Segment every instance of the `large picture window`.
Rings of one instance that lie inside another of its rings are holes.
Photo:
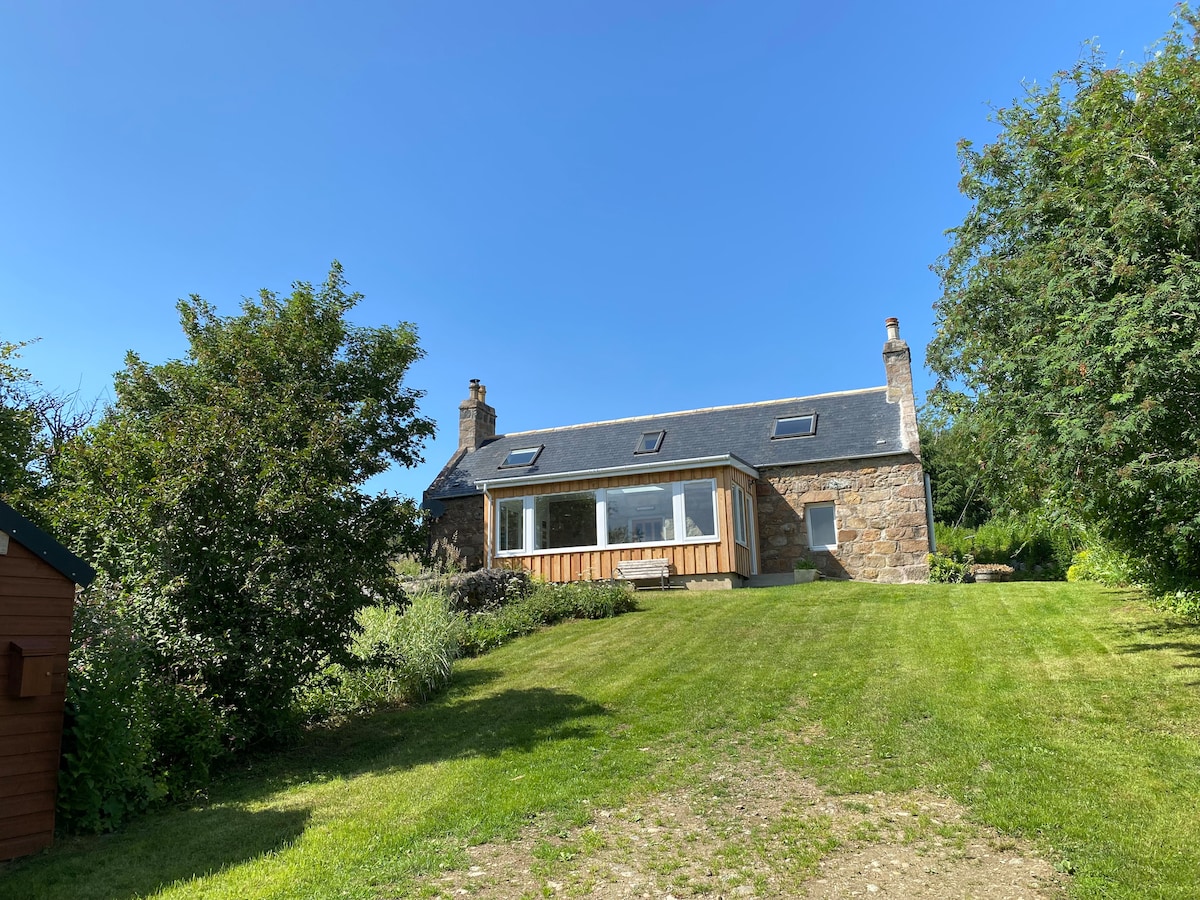
[[[609,545],[673,540],[675,536],[673,490],[671,484],[657,484],[605,490],[607,530],[607,541]]]
[[[718,539],[714,479],[699,480],[640,485],[583,492],[539,495],[497,500],[495,504],[496,537],[495,546],[498,556],[570,548],[603,548],[652,543],[681,543]]]
[[[535,498],[534,507],[535,533],[535,549],[540,550],[574,547],[588,547],[596,545],[597,530],[596,501],[594,492],[580,492],[567,494],[543,495]]]
[[[683,488],[683,495],[685,514],[686,537],[709,537],[716,536],[716,522],[713,493],[713,483],[709,480],[685,482]]]

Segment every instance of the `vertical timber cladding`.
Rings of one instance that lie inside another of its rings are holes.
[[[753,491],[753,479],[728,465],[705,468],[658,472],[510,487],[493,487],[484,506],[484,515],[488,557],[496,565],[521,565],[535,577],[554,582],[612,578],[617,564],[623,560],[669,559],[673,575],[712,575],[734,573],[748,577],[750,573],[749,553],[734,543],[731,491],[735,479],[746,491]],[[494,557],[494,505],[497,500],[560,493],[593,491],[603,488],[614,488],[713,478],[717,485],[717,517],[719,540],[640,547],[635,545],[609,550],[586,550],[558,553],[544,551],[516,556]]]
[[[757,553],[757,507],[755,495],[755,480],[740,470],[729,469],[733,483],[739,485],[752,504],[746,527],[756,533],[747,537]],[[734,549],[736,565],[736,572],[744,577],[748,577],[755,571],[754,562],[751,557],[752,550],[739,544],[734,541],[732,545]],[[733,525],[732,490],[725,491],[727,509],[723,521],[727,521],[728,532],[731,538],[734,534]]]
[[[13,539],[0,559],[0,691],[0,859],[12,859],[47,847],[52,843],[71,625],[75,592],[75,583]]]

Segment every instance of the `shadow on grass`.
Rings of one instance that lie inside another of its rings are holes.
[[[1125,629],[1126,638],[1134,641],[1121,647],[1120,652],[1124,654],[1155,652],[1169,654],[1179,659],[1173,667],[1180,670],[1200,670],[1200,625],[1186,620],[1168,620],[1144,624]],[[1200,687],[1200,680],[1188,683],[1193,687]]]
[[[9,896],[34,896],[34,890],[44,896],[78,898],[82,900],[125,900],[150,894],[173,883],[220,871],[287,847],[303,833],[311,813],[307,808],[251,811],[237,807],[224,806],[176,811],[143,819],[122,833],[100,837],[64,839],[49,853],[0,868]],[[30,882],[28,891],[21,887],[21,880]]]
[[[149,893],[163,885],[231,867],[281,849],[304,833],[309,809],[250,812],[235,804],[263,800],[289,786],[372,773],[401,771],[431,762],[531,751],[544,742],[590,737],[600,731],[594,718],[609,715],[602,706],[576,694],[541,687],[485,692],[498,673],[476,669],[461,673],[449,690],[423,705],[373,713],[336,728],[310,734],[301,745],[283,752],[257,757],[211,789],[215,806],[151,814],[120,834],[97,838],[81,838],[66,840],[49,853],[18,864],[5,884],[17,887],[17,896],[88,898],[92,900],[124,900]]]
[[[312,733],[298,747],[246,761],[243,769],[212,792],[227,800],[256,800],[291,785],[410,768],[427,763],[512,752],[529,752],[545,741],[588,737],[597,733],[597,726],[584,720],[609,714],[604,707],[577,694],[546,688],[511,689],[479,695],[500,673],[482,668],[455,675],[451,688],[422,705],[373,712],[336,727]]]

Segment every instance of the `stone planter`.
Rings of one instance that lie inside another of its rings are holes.
[[[975,573],[974,576],[975,583],[983,583],[1006,582],[1011,579],[1011,573],[1005,572],[984,571]]]
[[[804,583],[811,583],[817,579],[819,572],[815,569],[794,569],[795,583],[799,584]]]

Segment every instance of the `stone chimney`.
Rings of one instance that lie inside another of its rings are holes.
[[[916,408],[911,369],[911,355],[907,343],[900,338],[898,318],[892,317],[886,320],[887,339],[883,351],[887,382],[887,402],[900,404],[901,424],[901,437],[906,448],[919,457],[920,449],[916,416]]]
[[[483,443],[496,436],[496,410],[485,402],[486,388],[481,384],[479,379],[471,379],[469,385],[469,397],[460,404],[459,451],[464,449],[471,451],[478,449]]]

